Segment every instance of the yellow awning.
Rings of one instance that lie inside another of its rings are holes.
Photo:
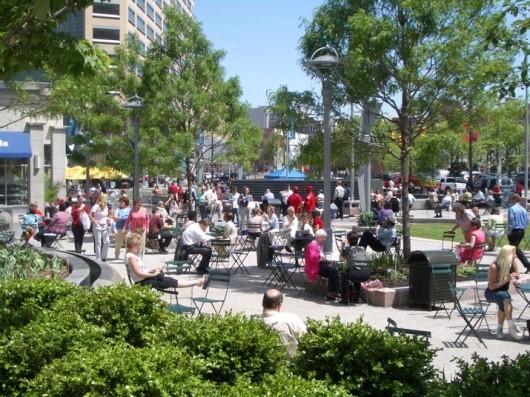
[[[99,167],[90,167],[90,179],[120,179],[127,178],[128,175],[109,167],[97,168]],[[81,166],[75,166],[73,167],[67,167],[66,172],[66,179],[71,180],[86,180],[86,168]]]

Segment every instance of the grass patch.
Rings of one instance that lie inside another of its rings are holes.
[[[415,223],[411,224],[411,236],[413,237],[431,239],[438,240],[442,240],[443,232],[446,231],[451,230],[455,223],[453,222],[451,223]],[[463,241],[463,235],[460,229],[456,230],[455,242],[459,242]]]

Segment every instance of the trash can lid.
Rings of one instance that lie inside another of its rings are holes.
[[[418,251],[413,251],[409,257],[408,262],[409,265],[435,265],[439,264],[452,265],[457,265],[459,262],[457,257],[455,253],[451,250],[436,250],[422,251],[416,250]]]

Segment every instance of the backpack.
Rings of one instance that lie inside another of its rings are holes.
[[[356,246],[352,246],[349,251],[347,259],[347,263],[348,267],[368,267],[368,258],[365,249],[362,247]]]
[[[37,225],[39,220],[37,215],[29,213],[25,214],[24,213],[23,222],[21,222],[25,225]]]

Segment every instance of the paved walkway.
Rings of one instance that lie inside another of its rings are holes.
[[[405,308],[383,308],[360,304],[352,306],[345,306],[338,303],[329,303],[323,297],[301,293],[292,289],[285,289],[284,310],[296,313],[303,318],[322,319],[339,315],[342,321],[351,322],[359,319],[375,327],[382,329],[386,326],[387,317],[391,317],[402,327],[432,331],[431,343],[433,348],[438,349],[434,365],[445,372],[446,377],[455,373],[456,363],[451,359],[458,357],[467,360],[475,353],[493,360],[500,360],[502,355],[513,357],[528,350],[530,342],[527,336],[523,342],[513,342],[508,335],[505,340],[498,340],[489,334],[484,324],[480,332],[489,348],[485,348],[473,337],[469,337],[464,346],[457,347],[452,344],[464,323],[455,312],[450,319],[442,315],[434,319],[434,312]],[[262,295],[266,288],[263,283],[269,272],[256,267],[256,255],[252,251],[245,262],[250,274],[237,273],[233,276],[225,308],[227,310],[249,314],[256,314],[260,312]],[[412,239],[412,250],[422,250],[441,249],[441,241],[421,239]],[[172,259],[172,255],[146,254],[145,259],[146,266],[153,267]],[[109,260],[109,264],[126,279],[125,267],[122,260]],[[523,302],[514,292],[514,312],[517,317],[523,307]],[[186,304],[192,289],[182,289],[179,293],[179,303]],[[333,226],[348,229],[351,225],[351,220],[347,219],[343,221],[335,221]],[[88,255],[93,254],[93,245],[89,236],[84,247]],[[489,322],[494,327],[496,323],[495,318],[495,308],[490,308]],[[73,248],[73,241],[69,239],[63,244],[67,250]],[[490,262],[495,255],[488,253],[483,260],[484,264]],[[193,278],[198,276],[186,275],[181,277]],[[114,249],[110,248],[109,253],[113,256]],[[195,289],[195,294],[201,293],[202,290]],[[121,258],[125,255],[122,249]],[[526,317],[530,316],[527,310]]]

